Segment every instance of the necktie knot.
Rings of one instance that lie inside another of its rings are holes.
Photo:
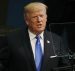
[[[38,40],[39,39],[40,41],[40,35],[36,35],[36,39]]]

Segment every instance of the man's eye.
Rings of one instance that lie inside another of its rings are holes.
[[[33,19],[37,19],[39,17],[36,16],[34,17],[33,18]]]
[[[43,15],[40,15],[40,17],[43,17]]]
[[[36,16],[35,16],[31,18],[36,18]]]

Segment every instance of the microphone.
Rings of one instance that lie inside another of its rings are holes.
[[[75,59],[75,52],[73,55],[69,54],[58,56],[59,55],[51,56],[49,57],[51,58],[57,58],[64,57],[68,57],[70,59]]]

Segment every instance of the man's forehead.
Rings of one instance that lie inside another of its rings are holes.
[[[34,7],[36,8],[31,8],[28,13],[46,13],[46,9],[41,7]]]
[[[45,7],[41,6],[36,6],[32,7],[28,10],[33,12],[36,11],[41,11],[46,10]]]

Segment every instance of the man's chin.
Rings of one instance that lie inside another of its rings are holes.
[[[36,32],[41,33],[45,30],[39,30]]]

